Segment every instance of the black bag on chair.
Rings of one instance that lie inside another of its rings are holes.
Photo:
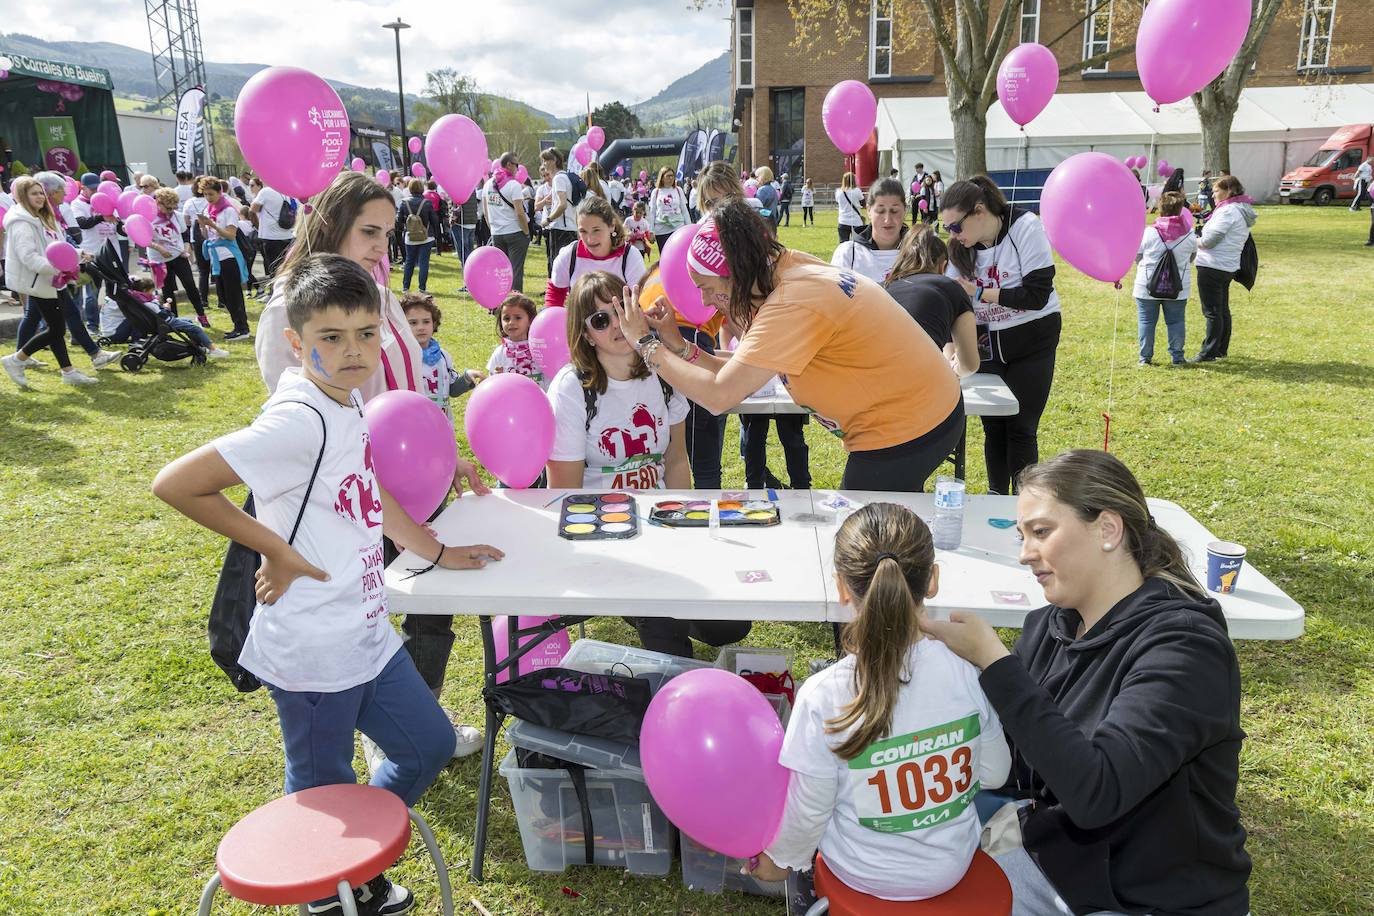
[[[545,668],[517,677],[506,683],[483,689],[483,698],[499,712],[539,725],[584,735],[638,744],[641,726],[651,698],[650,684],[646,679],[613,675],[593,674],[561,668]]]
[[[209,613],[208,634],[212,658],[240,692],[246,693],[255,691],[263,685],[258,678],[240,665],[238,660],[247,636],[256,604],[256,575],[262,561],[258,553],[232,540],[228,546]],[[325,449],[328,434],[324,418],[316,408],[304,402],[291,401],[308,407],[319,416],[323,433],[321,446],[288,541],[293,544],[309,500]],[[250,492],[242,508],[246,513],[255,517],[253,496]]]

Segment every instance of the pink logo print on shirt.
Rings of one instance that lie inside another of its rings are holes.
[[[376,480],[369,437],[364,433],[364,473],[349,474],[339,486],[334,507],[336,514],[352,522],[362,521],[367,528],[382,526],[382,505],[376,493]]]
[[[425,377],[425,381],[428,393],[432,396],[437,396],[439,392],[439,388],[437,375],[429,375]]]
[[[614,459],[623,459],[650,454],[649,438],[656,434],[660,421],[646,405],[637,404],[631,414],[632,428],[628,430],[616,427],[603,429],[599,437],[599,444],[603,454]]]

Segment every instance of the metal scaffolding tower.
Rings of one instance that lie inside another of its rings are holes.
[[[206,86],[206,81],[196,0],[145,0],[155,78],[160,96],[157,100],[160,106],[175,112],[182,93],[191,88]],[[207,107],[205,118],[205,135],[207,152],[213,150],[210,113]]]

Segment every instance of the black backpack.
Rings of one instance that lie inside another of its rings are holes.
[[[1259,267],[1259,262],[1256,244],[1255,244],[1252,233],[1247,239],[1241,253],[1239,268],[1235,274],[1234,279],[1248,290],[1252,290],[1257,278],[1257,274]]]
[[[293,198],[284,197],[283,202],[276,216],[277,223],[283,230],[292,229],[296,223],[298,202]]]
[[[582,202],[588,192],[587,186],[579,174],[570,169],[563,173],[568,177],[571,188],[569,201],[570,205],[575,207]]]
[[[1152,298],[1163,300],[1174,300],[1182,291],[1182,280],[1173,254],[1174,248],[1186,235],[1177,240],[1172,246],[1166,244],[1164,253],[1156,264],[1148,280],[1147,291]]]
[[[628,261],[628,257],[632,246],[625,244],[622,256],[620,277],[628,283],[626,276],[626,270]],[[575,272],[577,261],[577,243],[575,241],[570,255],[569,271],[570,285]]]
[[[228,546],[209,613],[208,634],[212,658],[240,692],[252,692],[263,686],[258,678],[240,665],[238,660],[245,642],[256,605],[256,575],[262,560],[258,553],[232,540]],[[327,429],[323,415],[313,405],[299,401],[291,401],[308,407],[319,416],[323,434],[321,446],[288,541],[292,545],[298,531],[321,464],[327,439]],[[253,496],[250,492],[243,506],[245,512],[255,517]]]

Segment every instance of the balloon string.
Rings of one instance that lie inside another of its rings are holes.
[[[1113,406],[1115,360],[1122,287],[1121,282],[1117,281],[1114,285],[1116,290],[1114,309],[1114,318],[1109,361],[1109,379],[1106,410],[1102,415],[1105,422],[1103,451],[1109,451],[1111,414]]]

